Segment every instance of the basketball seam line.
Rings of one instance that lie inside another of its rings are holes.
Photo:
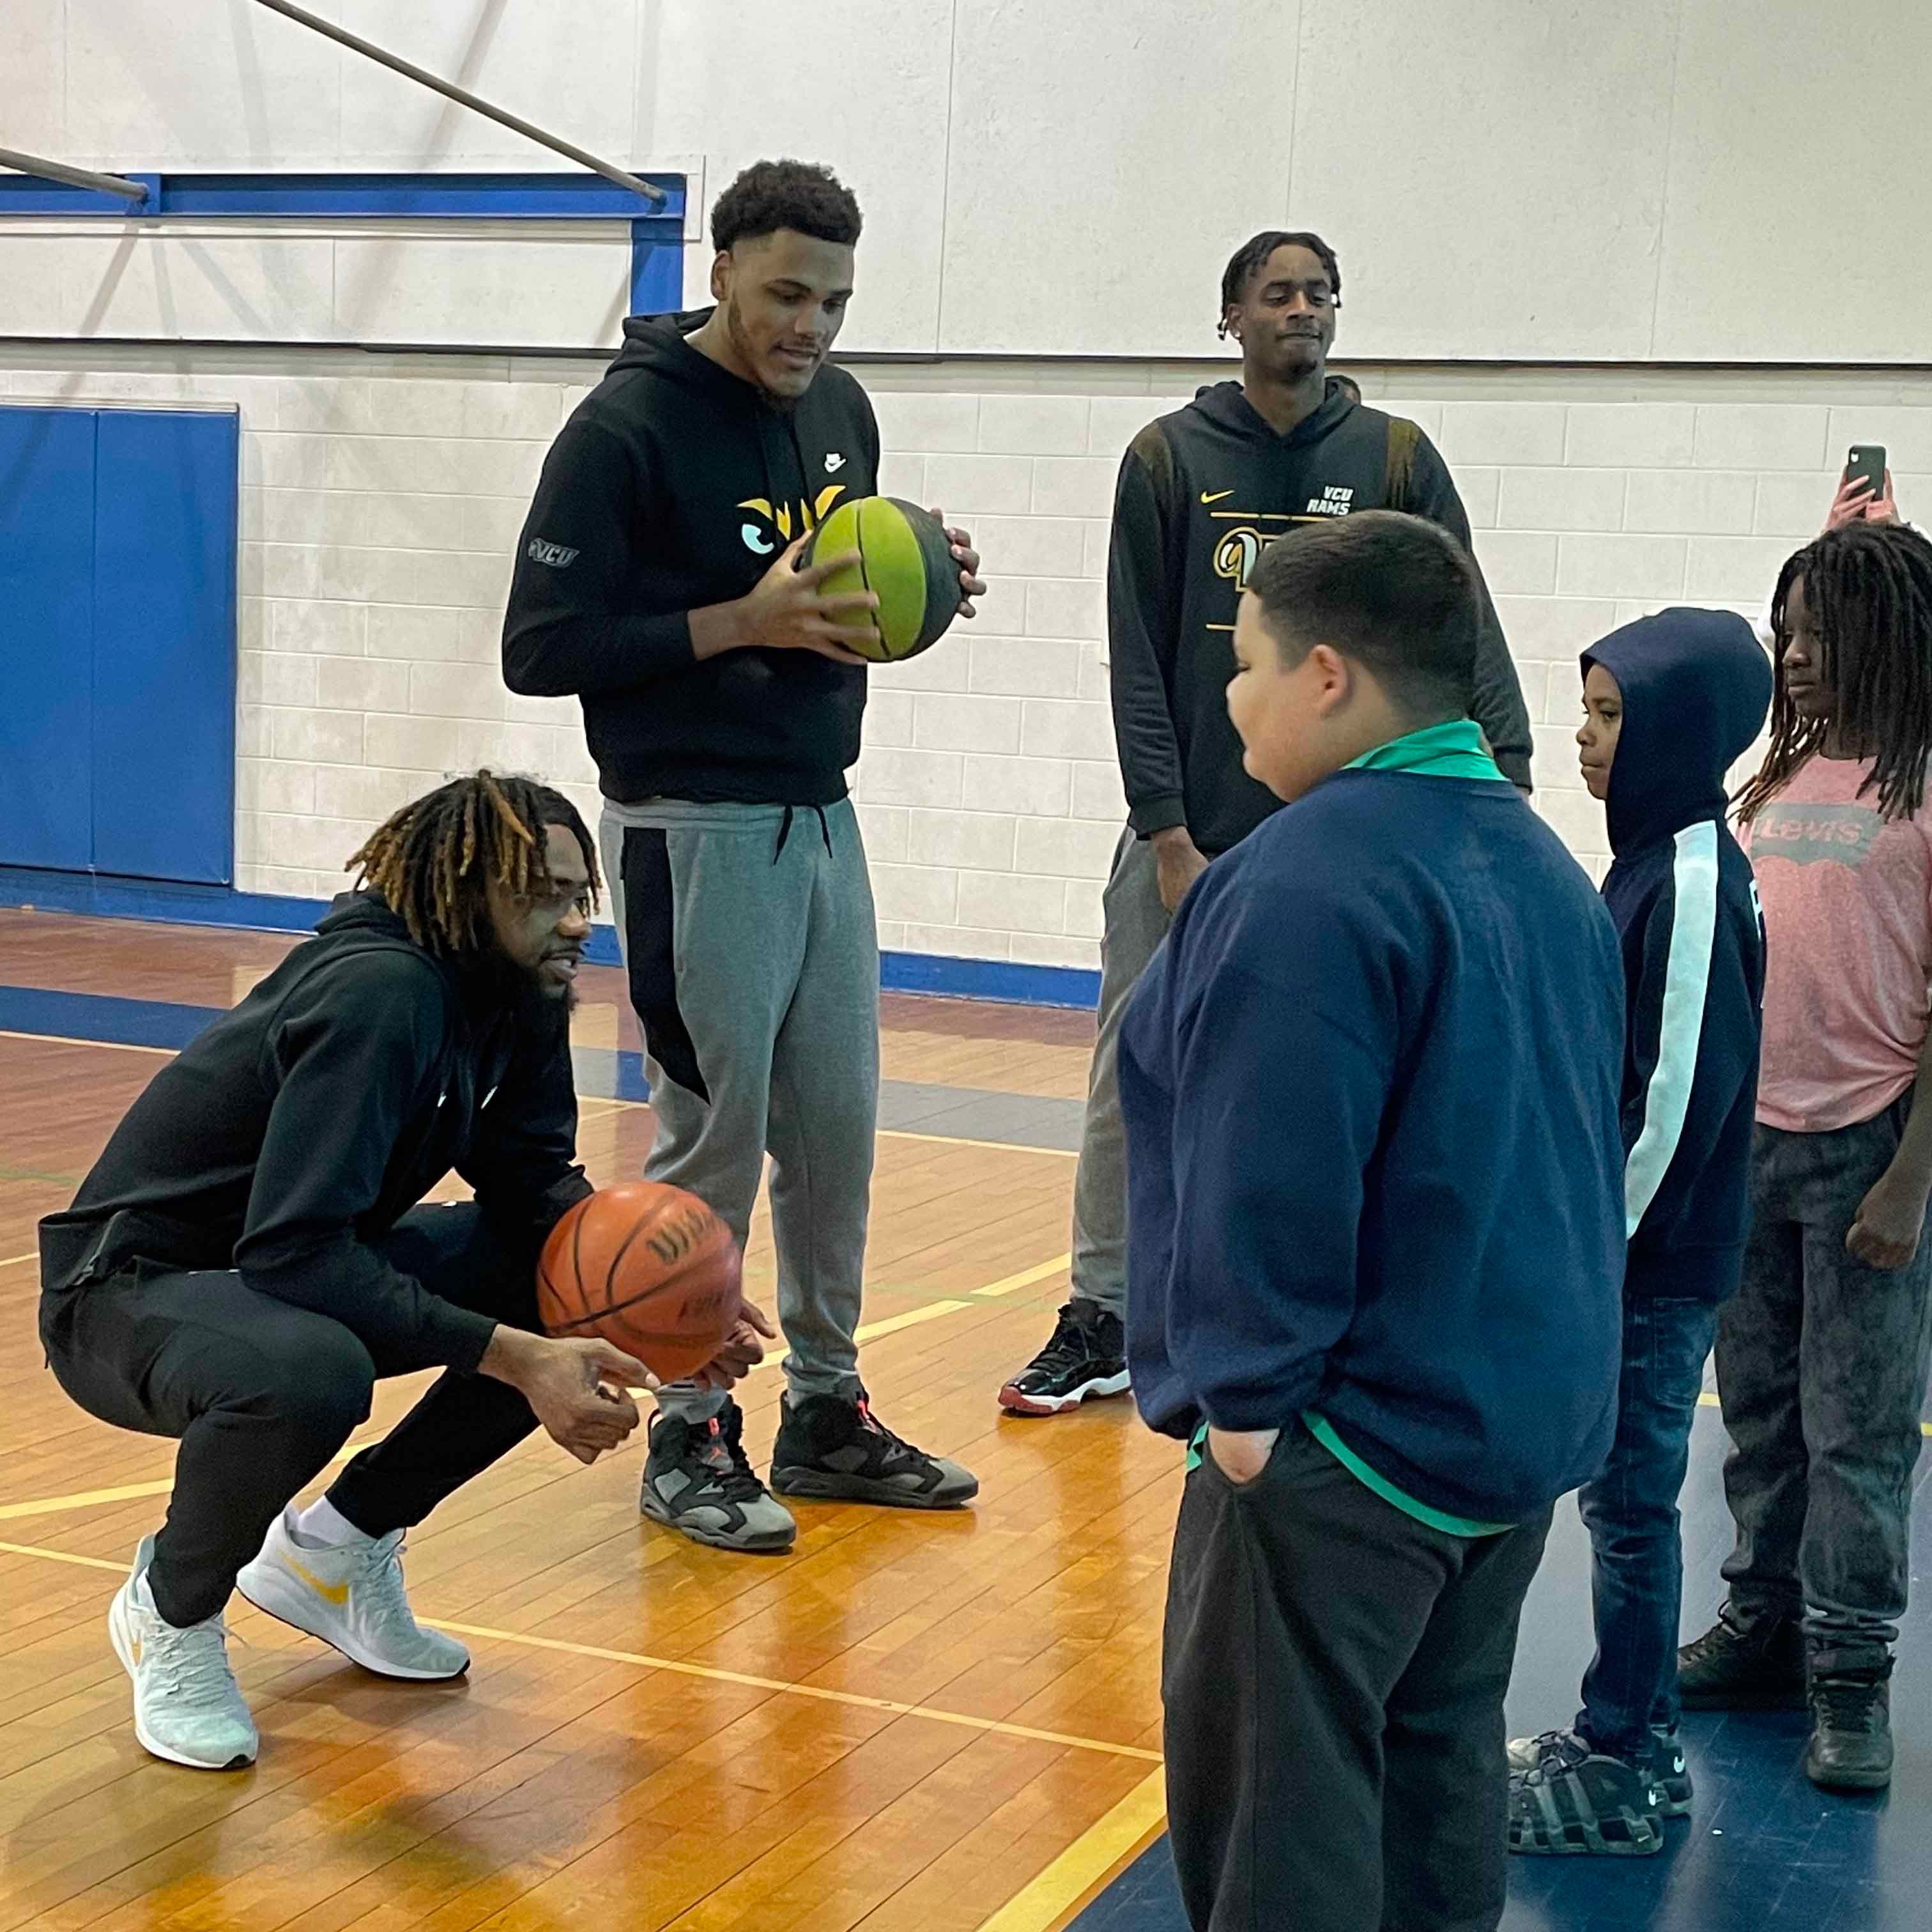
[[[603,1286],[604,1308],[605,1313],[613,1312],[612,1298],[616,1272],[629,1248],[644,1232],[651,1216],[640,1214],[611,1258]],[[579,1289],[583,1288],[580,1270],[578,1279]],[[668,1282],[657,1284],[659,1290]]]
[[[855,535],[858,539],[857,545],[862,586],[868,594],[872,592],[864,546],[864,524],[862,499],[860,505],[855,506]],[[891,662],[888,641],[885,638],[880,619],[884,616],[882,609],[874,614],[874,626],[878,634],[880,649],[888,654],[880,662]]]

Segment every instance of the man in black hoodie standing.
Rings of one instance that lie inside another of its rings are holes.
[[[519,694],[579,696],[606,803],[601,838],[634,1006],[644,1028],[657,1126],[648,1175],[696,1192],[744,1240],[768,1153],[787,1380],[770,1488],[782,1494],[935,1508],[964,1504],[977,1490],[967,1470],[903,1442],[874,1418],[857,1370],[856,1344],[878,1085],[877,935],[866,860],[844,776],[858,756],[866,667],[847,646],[870,635],[870,594],[826,597],[819,586],[845,557],[795,569],[804,538],[835,504],[875,493],[880,439],[869,402],[855,379],[826,360],[850,297],[860,217],[854,197],[826,170],[785,160],[748,168],[714,207],[712,310],[627,321],[626,347],[553,446],[520,541],[503,640],[505,680]],[[794,1540],[794,1520],[752,1470],[741,1444],[742,1414],[721,1389],[678,1384],[661,1392],[640,1498],[644,1512],[700,1542],[736,1550],[782,1551]],[[951,531],[968,615],[978,563],[964,531]]]
[[[166,1526],[144,1540],[110,1614],[110,1636],[134,1685],[136,1736],[158,1757],[200,1768],[233,1768],[254,1760],[258,1736],[226,1660],[223,1611],[232,1591],[381,1676],[416,1681],[457,1677],[470,1663],[462,1643],[416,1622],[403,1588],[404,1532],[538,1426],[586,1464],[626,1439],[639,1420],[626,1388],[650,1382],[644,1367],[603,1341],[544,1337],[535,1307],[536,1258],[558,1218],[591,1189],[578,1163],[567,1012],[598,882],[590,834],[567,799],[542,785],[482,772],[446,785],[397,812],[355,858],[364,889],[340,897],[316,934],[160,1071],[123,1118],[69,1210],[41,1222],[40,1340],[62,1389],[100,1420],[180,1442]],[[331,1462],[368,1412],[374,1380],[431,1368],[444,1374],[386,1438],[356,1455],[323,1497],[298,1510],[291,1499]],[[750,1318],[706,1374],[727,1384],[760,1357]],[[472,1185],[473,1202],[425,1208],[422,1198],[453,1169]]]
[[[1354,384],[1326,371],[1342,291],[1339,262],[1325,241],[1307,232],[1264,231],[1237,250],[1224,272],[1220,332],[1240,345],[1242,379],[1203,388],[1193,403],[1144,428],[1126,452],[1118,484],[1108,572],[1110,664],[1117,746],[1130,814],[1106,892],[1100,1022],[1076,1184],[1071,1295],[1045,1348],[999,1390],[1001,1406],[1020,1414],[1049,1415],[1128,1388],[1123,1324],[1126,1280],[1125,1146],[1117,1076],[1118,1034],[1128,998],[1194,879],[1278,808],[1279,801],[1247,772],[1226,704],[1238,603],[1264,546],[1299,526],[1370,508],[1403,510],[1438,524],[1468,548],[1468,520],[1442,458],[1418,424],[1363,406]],[[1520,682],[1480,576],[1482,628],[1473,713],[1502,772],[1527,793],[1532,740]]]

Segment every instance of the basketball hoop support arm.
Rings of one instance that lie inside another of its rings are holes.
[[[542,129],[337,25],[305,10],[291,0],[255,0],[259,4],[572,160],[656,206],[667,198],[662,189]],[[94,176],[81,184],[106,186],[106,178]],[[73,178],[73,171],[56,178]]]

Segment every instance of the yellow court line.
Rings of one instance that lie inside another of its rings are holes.
[[[1701,1394],[1698,1398],[1699,1406],[1712,1408],[1721,1408],[1720,1397],[1715,1392],[1706,1391]],[[1932,1422],[1922,1421],[1920,1426],[1922,1436],[1928,1438],[1932,1438]]]
[[[637,1665],[640,1667],[903,1716],[914,1717],[995,1734],[1160,1764],[1161,1754],[1142,1748],[1048,1730],[920,1705],[916,1705],[608,1648],[586,1646],[493,1628],[421,1618],[419,1622],[454,1634]]]
[[[38,1258],[38,1252],[28,1252],[8,1258],[0,1258],[0,1269],[22,1264]]]
[[[423,1624],[458,1634],[554,1652],[627,1664],[643,1670],[665,1672],[964,1727],[980,1732],[1160,1764],[1161,1754],[1139,1747],[1036,1728],[937,1708],[887,1700],[607,1647],[586,1645],[486,1626],[422,1617]],[[124,1574],[125,1564],[34,1546],[0,1542],[0,1552]]]
[[[0,1504],[0,1521],[49,1514],[170,1493],[174,1485],[172,1478],[140,1484]],[[324,1467],[346,1461],[382,1436],[379,1436],[352,1441],[338,1450]]]
[[[76,1037],[22,1032],[0,1029],[0,1039],[16,1040],[44,1043],[63,1044],[97,1048],[174,1057],[176,1049],[126,1043],[87,1040]]]
[[[1036,1144],[928,1133],[909,1130],[875,1129],[875,1138],[902,1139],[943,1145],[974,1148],[1078,1160],[1078,1150],[1045,1147]],[[650,1103],[612,1096],[586,1096],[616,1108],[647,1108]]]
[[[170,1479],[0,1504],[0,1521],[40,1516],[170,1493],[173,1486]],[[898,1315],[859,1327],[854,1340],[862,1344],[968,1308],[971,1303],[959,1299],[942,1299]],[[331,1464],[348,1460],[371,1442],[383,1439],[380,1436],[350,1442],[331,1458]],[[753,1374],[781,1366],[783,1352],[776,1349],[753,1370]],[[974,1292],[1001,1292],[1018,1283],[1016,1277],[1012,1282],[994,1284],[994,1290]],[[1065,1256],[1046,1268],[1047,1273],[1066,1264]],[[633,1389],[630,1393],[640,1400],[647,1397],[649,1391]]]
[[[979,1148],[1078,1160],[1079,1150],[1023,1143],[925,1133],[910,1130],[876,1129],[876,1138],[889,1138],[945,1145]]]
[[[998,1912],[982,1922],[976,1932],[1047,1932],[1106,1871],[1165,1822],[1165,1771],[1156,1768],[1079,1837]]]
[[[0,1541],[0,1552],[29,1557],[37,1557],[82,1567],[87,1567],[125,1576],[130,1566],[126,1563],[48,1549],[40,1546]]]
[[[1064,1253],[1028,1270],[971,1292],[981,1298],[994,1298],[1006,1295],[1070,1269],[1071,1253]]]

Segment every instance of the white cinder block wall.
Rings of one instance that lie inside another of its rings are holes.
[[[0,366],[7,400],[238,405],[244,434],[237,884],[245,890],[317,898],[340,889],[340,863],[384,814],[452,771],[484,764],[539,772],[595,812],[595,782],[572,702],[511,697],[496,663],[513,544],[548,441],[598,371],[596,364],[532,357],[356,358],[263,350],[112,350],[92,344],[72,352],[20,346]],[[855,791],[866,824],[884,944],[899,950],[1058,965],[1096,964],[1100,887],[1122,818],[1102,648],[1108,511],[1119,452],[1138,427],[1220,372],[1197,365],[959,363],[861,367],[883,426],[887,490],[941,507],[975,530],[992,586],[978,619],[916,664],[876,674]],[[1416,418],[1441,444],[1460,488],[1538,728],[1538,806],[1593,870],[1605,854],[1601,815],[1574,776],[1577,650],[1620,620],[1672,600],[1760,608],[1784,556],[1820,524],[1845,446],[1857,439],[1887,443],[1904,508],[1932,510],[1932,376],[1357,369],[1367,396]]]

